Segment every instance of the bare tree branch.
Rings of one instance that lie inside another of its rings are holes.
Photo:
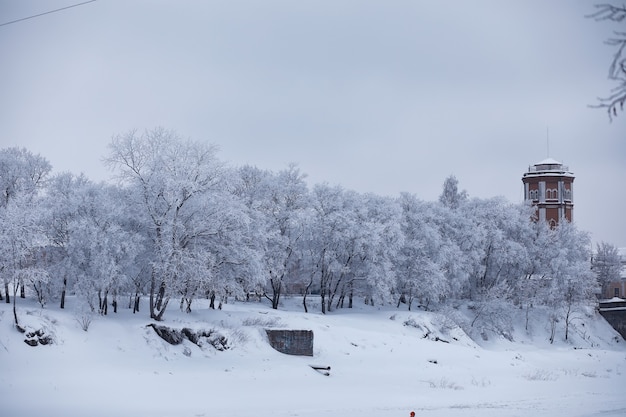
[[[617,85],[611,90],[611,94],[608,97],[598,98],[598,104],[590,106],[596,108],[606,108],[610,120],[617,115],[617,110],[623,111],[626,100],[626,32],[619,32],[615,32],[616,37],[606,40],[606,44],[618,48],[609,67],[608,78],[617,82]],[[611,21],[620,23],[626,20],[626,6],[615,6],[611,4],[596,4],[596,12],[587,16],[597,21]]]
[[[597,10],[596,12],[587,16],[587,17],[595,19],[597,21],[609,20],[617,22],[620,22],[626,19],[626,6],[615,6],[611,4],[598,4],[594,6]]]

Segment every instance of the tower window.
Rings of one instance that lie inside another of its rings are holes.
[[[558,190],[556,189],[546,189],[546,199],[557,199],[558,197]]]
[[[565,189],[564,192],[564,199],[569,200],[571,200],[571,190],[569,189]]]

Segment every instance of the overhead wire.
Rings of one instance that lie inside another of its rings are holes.
[[[83,2],[79,3],[68,6],[53,10],[34,15],[3,23],[0,24],[0,26],[4,26],[15,23],[34,18],[53,13],[76,7],[97,1],[98,0],[90,0]]]

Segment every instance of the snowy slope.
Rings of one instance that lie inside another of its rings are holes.
[[[563,341],[562,328],[554,345],[548,344],[547,324],[535,317],[531,333],[524,330],[521,323],[515,327],[514,342],[494,337],[477,344],[449,319],[434,313],[362,305],[321,315],[318,311],[303,313],[299,299],[287,300],[280,310],[273,310],[264,302],[224,304],[224,310],[209,310],[198,304],[189,316],[172,307],[166,314],[165,325],[177,328],[214,329],[228,338],[230,349],[219,352],[209,345],[199,347],[188,341],[174,347],[158,337],[149,324],[145,310],[135,316],[125,308],[115,315],[94,318],[87,332],[81,329],[77,313],[51,306],[43,310],[29,300],[17,300],[21,324],[33,330],[42,329],[55,340],[52,345],[31,347],[23,342],[25,336],[14,329],[11,305],[0,304],[0,392],[2,416],[230,416],[375,417],[408,416],[412,409],[419,416],[534,416],[626,416],[626,343],[597,315],[580,320],[569,342]],[[305,329],[314,331],[314,358],[283,355],[269,346],[263,328]],[[328,377],[309,368],[309,364],[332,366]]]

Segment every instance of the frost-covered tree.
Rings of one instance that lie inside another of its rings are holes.
[[[173,131],[158,128],[141,134],[133,131],[114,137],[110,145],[110,153],[107,160],[110,165],[119,170],[119,176],[125,185],[134,188],[137,197],[132,203],[140,206],[147,233],[152,241],[154,253],[151,263],[149,297],[150,318],[161,320],[171,297],[180,294],[180,283],[187,278],[187,274],[193,273],[198,280],[212,271],[212,267],[202,246],[192,244],[200,237],[212,232],[213,228],[205,228],[199,218],[212,215],[202,211],[203,204],[201,200],[210,198],[212,193],[220,191],[224,188],[224,164],[217,159],[217,147],[182,139]],[[190,260],[197,269],[191,272]]]
[[[47,244],[45,235],[38,221],[39,217],[39,208],[35,199],[23,195],[16,195],[11,201],[0,210],[0,271],[3,275],[7,302],[13,295],[13,309],[15,325],[19,327],[19,322],[16,307],[16,301],[18,288],[24,289],[27,284],[33,285],[36,289],[40,289],[47,283],[48,275],[46,271],[37,264],[37,258]],[[40,292],[39,302],[44,305],[46,300]],[[13,292],[8,292],[10,287]]]
[[[446,298],[455,299],[467,298],[470,291],[470,277],[476,263],[480,262],[481,236],[475,229],[475,224],[470,215],[463,210],[453,210],[440,204],[430,204],[429,221],[437,225],[441,239],[441,245],[439,249],[439,258],[449,291]]]
[[[514,303],[524,309],[525,315],[525,328],[529,331],[529,321],[531,308],[536,305],[542,305],[550,289],[550,282],[548,278],[549,271],[547,267],[550,263],[553,256],[556,256],[556,248],[558,244],[553,230],[547,222],[532,222],[530,239],[527,243],[526,249],[528,254],[528,259],[527,268],[523,275],[519,277],[514,287],[513,300]],[[534,210],[531,206],[530,210]]]
[[[399,210],[395,216],[393,211],[384,212],[390,207],[384,201],[370,196],[362,196],[337,186],[333,187],[323,184],[314,187],[312,194],[312,205],[314,213],[309,225],[310,229],[306,234],[310,256],[309,265],[314,268],[310,273],[318,279],[322,313],[326,313],[341,305],[342,299],[353,297],[358,284],[359,290],[370,299],[374,296],[388,298],[393,287],[392,260],[392,253],[395,248],[390,242],[395,238],[401,238],[398,226]],[[375,236],[376,233],[384,233],[388,231],[388,236]]]
[[[321,250],[325,257],[318,257],[322,262],[319,275],[321,292],[326,301],[323,307],[324,312],[343,307],[352,308],[354,297],[363,297],[369,303],[389,300],[395,284],[395,274],[394,265],[397,252],[402,243],[402,235],[399,224],[400,218],[400,210],[393,199],[367,194],[361,194],[336,188],[325,188],[323,186],[316,189],[317,198],[336,198],[336,207],[324,216],[317,216],[318,226],[326,227],[328,234],[325,239],[313,239],[321,244],[317,254]]]
[[[207,295],[211,298],[211,308],[218,297],[222,301],[229,295],[241,296],[261,286],[264,282],[261,270],[261,253],[256,242],[258,228],[242,200],[234,192],[237,185],[233,183],[222,188],[213,190],[207,198],[200,198],[191,203],[191,208],[195,207],[194,211],[202,214],[190,217],[185,222],[184,227],[186,238],[182,245],[183,249],[178,252],[178,256],[185,256],[186,260],[181,262],[180,277],[176,286],[181,296],[181,309],[190,313],[193,299]],[[236,179],[236,172],[227,172],[226,177]]]
[[[549,289],[546,293],[545,303],[553,308],[553,321],[563,318],[565,326],[565,339],[568,339],[570,327],[573,321],[577,319],[584,308],[595,303],[595,294],[598,289],[597,280],[591,269],[590,237],[587,233],[579,231],[574,224],[567,222],[562,222],[551,232],[554,234],[550,251],[551,255],[548,261],[546,275],[549,279]],[[555,340],[553,334],[551,341]]]
[[[128,308],[133,310],[133,314],[139,312],[140,308],[140,304],[142,296],[148,294],[150,279],[151,262],[154,249],[148,231],[142,222],[143,216],[139,205],[130,203],[134,201],[134,189],[131,187],[116,187],[113,196],[122,209],[115,218],[115,223],[137,243],[135,247],[135,260],[131,263],[126,265],[125,270],[125,278],[122,285],[119,290],[120,294],[125,293],[128,297]]]
[[[467,192],[464,190],[459,192],[458,185],[458,179],[453,175],[451,175],[444,181],[442,193],[439,198],[439,202],[445,206],[451,209],[457,209],[463,202],[467,200]]]
[[[271,185],[274,179],[274,173],[249,165],[245,165],[237,169],[236,181],[234,181],[233,196],[237,198],[242,205],[248,219],[247,232],[248,247],[254,251],[258,261],[257,265],[259,269],[255,274],[256,280],[246,287],[246,298],[251,294],[261,297],[265,292],[265,286],[269,278],[265,261],[268,248],[268,235],[271,224],[268,208],[270,206],[268,201]],[[275,304],[277,309],[278,300]]]
[[[313,219],[308,223],[310,228],[305,235],[311,240],[306,243],[312,258],[310,264],[315,269],[312,273],[317,279],[321,300],[321,312],[326,313],[332,306],[332,295],[342,280],[341,271],[344,266],[338,258],[339,243],[339,236],[347,226],[347,220],[344,216],[343,207],[343,189],[337,186],[333,187],[326,184],[320,184],[313,187],[312,194],[312,207],[314,211]]]
[[[475,313],[470,326],[475,327],[482,336],[486,330],[497,332],[505,337],[510,337],[511,321],[507,313],[511,303],[515,302],[515,286],[528,269],[530,260],[527,248],[532,236],[531,222],[526,206],[513,205],[500,198],[493,198],[488,200],[472,199],[463,206],[464,215],[471,219],[474,241],[472,266],[469,276],[467,297],[472,301],[470,305]]]
[[[598,281],[602,288],[602,295],[605,295],[607,286],[610,282],[619,281],[622,267],[620,255],[617,247],[611,244],[605,242],[601,242],[597,243],[596,250],[592,260],[592,269],[596,276]]]
[[[269,284],[270,294],[263,293],[271,302],[274,309],[278,308],[281,296],[287,284],[294,283],[297,279],[295,272],[298,264],[298,247],[302,234],[302,228],[308,207],[309,192],[305,180],[306,176],[296,165],[292,164],[275,174],[268,171],[263,171],[253,167],[243,167],[240,171],[241,181],[238,193],[252,213],[253,222],[256,232],[257,245],[262,252],[262,268]]]
[[[486,200],[473,199],[466,207],[468,214],[474,223],[474,229],[480,240],[479,253],[480,257],[470,278],[470,298],[475,300],[480,299],[494,290],[501,294],[497,297],[502,297],[513,288],[516,281],[528,269],[527,264],[529,260],[526,245],[529,239],[530,225],[530,218],[526,217],[527,212],[518,206],[511,205],[501,198],[493,198]]]
[[[124,289],[129,286],[128,272],[132,270],[142,249],[143,243],[142,237],[137,233],[124,227],[125,218],[120,189],[102,184],[87,183],[79,190],[76,214],[69,226],[69,237],[66,250],[72,265],[71,270],[76,279],[72,288],[77,297],[88,305],[92,311],[104,315],[108,314],[109,299],[116,313],[120,297]]]
[[[13,294],[13,305],[15,324],[19,326],[18,321],[15,298],[19,286],[23,298],[25,291],[25,285],[30,282],[41,287],[47,279],[47,274],[36,263],[37,257],[46,243],[45,239],[38,221],[40,208],[37,202],[37,198],[51,167],[48,161],[39,155],[35,155],[23,148],[8,148],[0,150],[0,273],[3,278],[6,302],[10,304],[10,294],[9,287],[12,286]]]
[[[73,287],[76,275],[73,271],[72,260],[68,253],[68,247],[72,224],[78,213],[80,194],[89,181],[84,175],[76,176],[70,173],[61,173],[52,177],[47,183],[42,201],[43,214],[42,223],[50,244],[44,251],[42,260],[51,277],[48,289],[59,298],[60,308],[65,308],[66,298],[69,289]]]
[[[421,304],[427,306],[432,302],[441,301],[449,291],[449,285],[444,273],[445,261],[440,255],[450,254],[441,248],[444,244],[443,236],[436,223],[432,218],[432,205],[420,201],[414,195],[402,194],[399,202],[402,208],[402,230],[404,237],[396,270],[397,284],[399,295],[398,306],[402,300],[407,304],[408,309],[411,310],[413,301],[417,299]]]
[[[46,177],[49,173],[51,169],[50,163],[42,156],[36,155],[24,148],[14,148],[0,149],[0,207],[4,207],[11,202],[12,199],[22,195],[31,198],[38,194],[43,186]]]
[[[363,296],[372,303],[376,300],[380,302],[392,301],[396,281],[396,268],[404,238],[401,228],[402,209],[395,199],[369,194],[357,195],[355,211],[357,216],[354,235],[358,236],[360,250],[357,256],[357,262],[353,264],[349,290],[349,307],[352,307],[352,297],[357,296]]]

